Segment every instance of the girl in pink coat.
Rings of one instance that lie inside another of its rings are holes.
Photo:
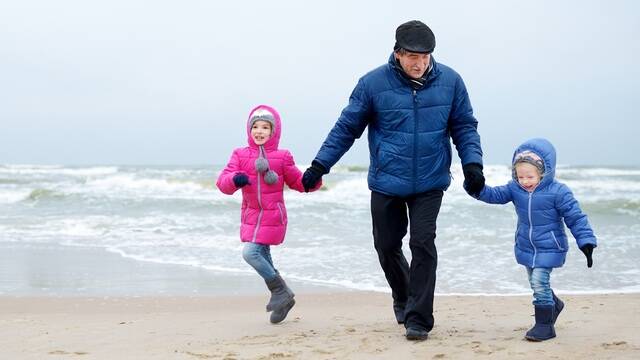
[[[270,318],[271,323],[278,323],[284,320],[289,311],[295,305],[294,294],[284,281],[273,264],[270,252],[270,246],[282,243],[286,232],[287,222],[287,212],[284,204],[283,191],[285,182],[291,189],[301,192],[305,191],[301,181],[302,173],[295,165],[293,157],[288,150],[278,149],[281,132],[281,120],[277,110],[266,105],[260,105],[251,110],[247,123],[248,146],[234,150],[228,163],[221,173],[216,183],[218,188],[225,194],[233,194],[237,189],[242,189],[241,225],[240,232],[241,241],[244,242],[243,259],[254,268],[265,281],[272,294],[266,310],[272,312]],[[317,190],[322,184],[318,183],[312,191]]]

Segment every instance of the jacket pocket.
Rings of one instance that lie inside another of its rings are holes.
[[[242,210],[241,218],[241,222],[244,223],[246,222],[247,212],[249,207],[247,206],[245,206]]]
[[[279,212],[281,224],[285,224],[285,215],[283,207],[281,203],[277,203],[277,205]]]
[[[551,235],[553,239],[556,244],[557,248],[560,250],[564,250],[558,241],[553,231],[550,231]]]

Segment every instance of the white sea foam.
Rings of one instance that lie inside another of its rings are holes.
[[[67,168],[56,165],[49,166],[45,165],[5,165],[0,167],[0,174],[36,175],[60,175],[85,177],[90,176],[98,176],[118,173],[118,167],[112,166],[85,167],[81,168]]]
[[[28,197],[32,190],[26,189],[7,189],[0,186],[0,204],[12,204],[17,203],[24,200]]]
[[[601,177],[617,177],[640,176],[640,170],[631,168],[627,169],[609,168],[583,168],[559,167],[557,170],[557,174],[561,176],[567,175],[571,175],[578,176],[586,178]]]

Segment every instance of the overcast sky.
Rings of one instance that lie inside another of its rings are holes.
[[[479,125],[486,163],[508,164],[515,146],[531,137],[548,137],[556,146],[560,164],[640,165],[640,5],[635,1],[313,1],[90,1],[0,0],[0,163],[59,164],[225,164],[233,148],[246,145],[245,124],[249,109],[261,102],[275,106],[284,118],[281,147],[290,149],[299,164],[309,164],[346,103],[359,77],[387,61],[394,43],[395,29],[400,23],[417,18],[428,24],[436,35],[435,59],[459,71],[466,84]],[[368,164],[366,137],[361,138],[340,163],[345,164]]]

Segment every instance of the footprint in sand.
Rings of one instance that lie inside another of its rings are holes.
[[[356,331],[356,329],[352,327],[349,327],[345,329],[345,332],[350,333],[355,333]]]
[[[624,350],[628,349],[628,343],[625,341],[613,341],[615,342],[607,343],[602,343],[601,345],[604,349],[611,350]]]
[[[55,351],[51,351],[47,354],[54,355],[87,355],[90,353],[86,352],[80,351],[73,352],[69,352],[61,350],[53,350]]]
[[[201,353],[197,353],[189,351],[185,351],[184,354],[192,356],[201,359],[209,359],[218,358],[218,356],[210,354]],[[236,354],[234,353],[227,353],[223,359],[230,360],[235,360],[236,358],[235,359]]]
[[[286,353],[278,352],[276,353],[271,353],[265,356],[262,356],[258,358],[258,360],[262,360],[281,359],[290,358],[294,357],[294,355],[290,353]]]

